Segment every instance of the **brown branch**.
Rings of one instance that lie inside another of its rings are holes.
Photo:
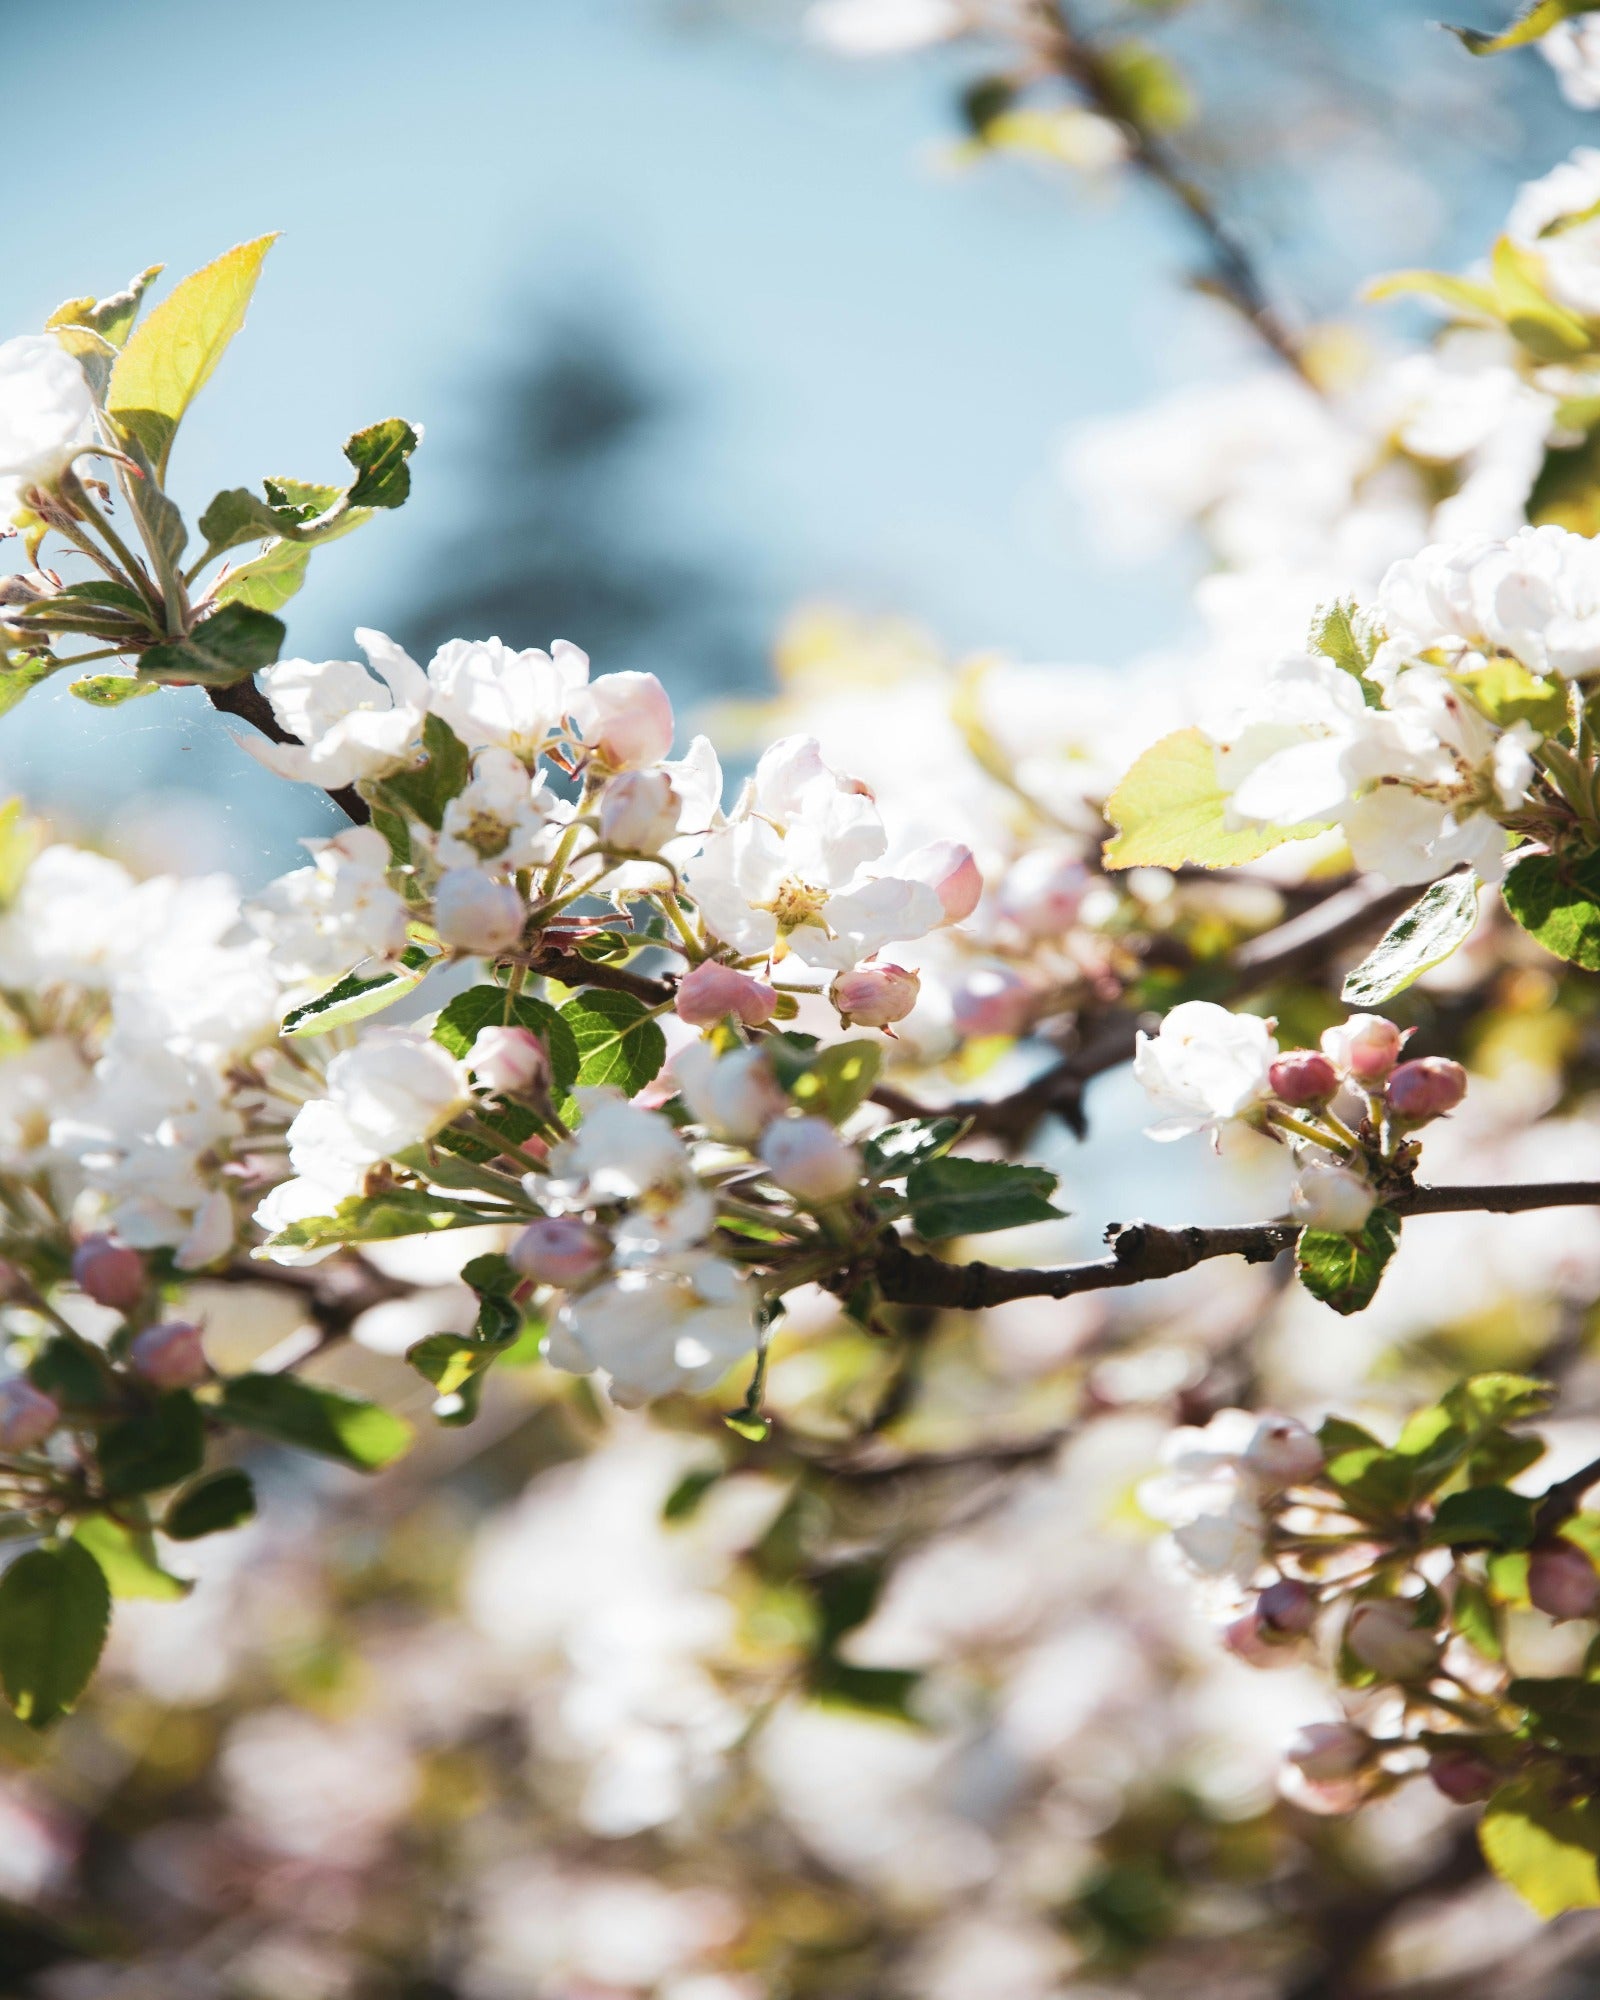
[[[267,699],[253,680],[247,678],[226,687],[208,687],[206,692],[213,707],[248,723],[273,742],[299,744],[278,723]],[[356,824],[368,824],[371,818],[370,807],[354,786],[325,788],[325,795]]]
[[[1419,898],[1416,886],[1395,888],[1367,876],[1351,883],[1304,912],[1241,945],[1233,954],[1233,969],[1242,976],[1241,990],[1253,990],[1318,969],[1335,952],[1383,929]]]
[[[1093,1078],[1132,1059],[1138,1018],[1130,1011],[1120,1010],[1095,1018],[1077,1048],[1062,1057],[1016,1091],[998,1099],[969,1098],[928,1105],[888,1083],[876,1086],[870,1097],[898,1118],[956,1117],[969,1122],[974,1131],[1020,1146],[1046,1115],[1059,1115],[1080,1138],[1087,1133],[1081,1104],[1085,1087]]]
[[[497,954],[498,962],[524,965],[536,974],[554,979],[565,985],[600,987],[628,994],[651,1007],[658,1006],[671,999],[675,991],[676,981],[634,972],[625,967],[586,959],[581,954],[542,944],[529,954]]]

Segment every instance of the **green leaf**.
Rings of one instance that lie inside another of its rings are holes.
[[[1181,74],[1167,58],[1151,46],[1134,38],[1105,44],[1097,55],[1096,68],[1100,83],[1109,98],[1113,113],[1141,130],[1157,133],[1174,132],[1189,123],[1194,114],[1194,98]]]
[[[1468,1577],[1459,1577],[1452,1601],[1452,1621],[1457,1631],[1485,1658],[1497,1661],[1503,1658],[1504,1648],[1499,1614],[1486,1589]]]
[[[1600,853],[1590,853],[1578,859],[1539,854],[1514,862],[1502,886],[1502,898],[1513,919],[1550,953],[1590,971],[1600,971]]]
[[[33,1386],[54,1398],[68,1412],[100,1413],[111,1407],[116,1396],[106,1370],[76,1342],[58,1337],[46,1340],[30,1360],[26,1373]]]
[[[689,1519],[697,1512],[703,1499],[724,1478],[724,1467],[705,1466],[688,1471],[672,1489],[662,1506],[662,1518],[664,1522],[675,1523]]]
[[[100,1513],[78,1521],[72,1538],[89,1552],[100,1566],[114,1597],[176,1601],[188,1595],[193,1587],[192,1583],[162,1569],[150,1531],[138,1532]]]
[[[1482,57],[1518,48],[1540,39],[1561,22],[1595,10],[1600,0],[1535,0],[1507,29],[1496,34],[1444,24],[1463,44],[1471,54]]]
[[[344,495],[345,489],[335,486],[281,478],[264,478],[263,487],[269,504],[276,513],[289,516],[296,525],[305,525],[330,510]]]
[[[271,234],[237,246],[178,284],[131,335],[113,367],[107,394],[108,411],[145,449],[162,481],[175,432],[188,406],[211,375],[232,338],[240,330],[265,257],[276,238]]]
[[[1420,269],[1409,269],[1388,274],[1368,282],[1362,289],[1362,296],[1370,302],[1382,302],[1399,295],[1415,293],[1430,297],[1470,317],[1480,317],[1493,321],[1500,320],[1499,302],[1492,287],[1442,272]]]
[[[191,1541],[240,1526],[256,1514],[256,1500],[253,1482],[247,1472],[230,1467],[186,1486],[170,1502],[162,1522],[162,1532],[172,1540]]]
[[[1399,1512],[1408,1505],[1412,1494],[1409,1468],[1393,1451],[1360,1426],[1332,1416],[1319,1429],[1318,1436],[1326,1458],[1322,1477],[1335,1488],[1353,1511],[1362,1516],[1379,1518]]]
[[[1057,1177],[1044,1168],[957,1157],[944,1157],[920,1162],[907,1177],[907,1195],[911,1204],[913,1228],[927,1241],[989,1232],[1061,1218],[1063,1212],[1049,1200],[1057,1185]]]
[[[1590,1757],[1600,1754],[1600,1683],[1581,1676],[1559,1676],[1544,1678],[1515,1678],[1506,1687],[1506,1698],[1527,1711],[1529,1730],[1538,1742],[1568,1755]]]
[[[233,1378],[225,1384],[219,1411],[225,1420],[263,1436],[329,1457],[357,1470],[373,1471],[388,1465],[405,1452],[414,1437],[409,1423],[375,1404],[320,1384],[313,1384],[288,1375],[251,1373]]]
[[[83,677],[69,684],[69,693],[90,705],[103,708],[119,706],[130,700],[157,692],[158,682],[140,680],[134,676],[106,673]]]
[[[6,714],[20,702],[28,692],[56,670],[58,663],[48,651],[36,653],[6,651],[0,658],[0,716]]]
[[[487,1219],[479,1206],[424,1190],[395,1187],[374,1195],[346,1197],[329,1215],[299,1219],[288,1224],[268,1240],[277,1247],[320,1248],[347,1242],[383,1241],[406,1236],[480,1225]]]
[[[862,1149],[867,1175],[877,1179],[898,1179],[924,1161],[940,1158],[962,1134],[967,1121],[948,1117],[928,1117],[905,1120],[889,1126],[872,1137]]]
[[[1434,1491],[1470,1459],[1506,1457],[1502,1425],[1540,1414],[1550,1405],[1549,1386],[1530,1377],[1503,1372],[1489,1372],[1472,1377],[1456,1385],[1436,1403],[1414,1413],[1404,1427],[1394,1449],[1394,1457],[1406,1467],[1409,1497],[1416,1500]],[[1516,1441],[1508,1439],[1510,1462],[1516,1463]]]
[[[1372,1302],[1385,1267],[1399,1245],[1400,1221],[1390,1210],[1375,1207],[1361,1233],[1353,1237],[1312,1230],[1302,1231],[1296,1250],[1296,1273],[1311,1295],[1344,1316],[1359,1312]]]
[[[420,433],[406,421],[391,417],[351,435],[342,448],[346,457],[358,474],[347,494],[351,507],[396,508],[404,504],[410,493],[410,474],[407,461],[420,442]]]
[[[824,1705],[849,1708],[877,1716],[910,1722],[918,1720],[910,1706],[923,1676],[916,1670],[860,1667],[831,1656],[816,1663],[810,1677],[811,1698]]]
[[[198,526],[211,555],[245,543],[278,539],[295,523],[293,516],[279,510],[247,488],[232,488],[217,493],[199,518]]]
[[[47,330],[87,329],[115,349],[123,346],[135,320],[145,291],[164,268],[160,263],[149,267],[132,279],[126,289],[101,300],[85,297],[69,300],[56,310],[45,323]]]
[[[174,1390],[158,1397],[149,1409],[120,1420],[106,1428],[99,1439],[98,1456],[104,1492],[111,1499],[130,1497],[177,1485],[197,1472],[204,1458],[204,1424],[199,1404],[187,1390]]]
[[[771,1037],[764,1045],[774,1072],[782,1086],[801,1109],[840,1124],[868,1097],[879,1075],[883,1056],[880,1044],[862,1038],[820,1047],[814,1037],[791,1033]]]
[[[656,1077],[666,1061],[666,1044],[662,1030],[643,1003],[629,994],[594,988],[563,1005],[559,1016],[572,1035],[580,1058],[576,1084],[588,1087],[611,1086],[631,1097]]]
[[[138,671],[147,680],[168,683],[226,687],[250,677],[254,672],[277,661],[287,630],[280,619],[243,603],[224,603],[183,638],[151,648],[140,659]]]
[[[310,547],[282,540],[261,556],[231,571],[214,592],[214,600],[220,604],[241,603],[264,612],[274,612],[293,597],[303,585],[311,553]]]
[[[1442,1500],[1426,1535],[1429,1545],[1439,1546],[1517,1549],[1528,1547],[1533,1537],[1533,1524],[1536,1502],[1527,1496],[1514,1493],[1502,1486],[1480,1484],[1449,1495]]]
[[[314,998],[291,1010],[285,1017],[280,1032],[287,1036],[309,1037],[326,1033],[378,1012],[414,991],[439,961],[417,946],[406,949],[398,966],[382,973],[363,977],[354,971]]]
[[[1552,1777],[1541,1774],[1517,1779],[1497,1791],[1488,1802],[1479,1829],[1480,1844],[1491,1869],[1547,1921],[1570,1909],[1600,1906],[1600,1870],[1596,1870],[1600,1846],[1600,1809],[1592,1799],[1558,1804],[1552,1794]]]
[[[1548,362],[1568,360],[1591,349],[1592,342],[1584,322],[1549,298],[1543,288],[1544,267],[1538,254],[1503,235],[1496,242],[1491,257],[1491,269],[1499,306],[1508,330],[1535,359]]]
[[[17,1717],[37,1730],[73,1710],[92,1676],[104,1646],[110,1618],[110,1595],[105,1576],[93,1556],[78,1543],[70,1540],[25,1553],[0,1576],[0,1684]]]
[[[1227,825],[1227,798],[1218,781],[1213,745],[1198,729],[1190,728],[1166,736],[1143,752],[1107,800],[1106,816],[1118,831],[1104,848],[1104,863],[1113,870],[1142,866],[1180,866],[1225,867],[1251,861],[1287,841],[1309,837],[1327,830],[1322,825],[1301,825],[1291,828]]]
[[[1543,735],[1557,734],[1567,720],[1567,694],[1562,682],[1533,674],[1518,661],[1508,656],[1498,656],[1479,669],[1453,676],[1457,683],[1467,689],[1480,709],[1498,726],[1505,727],[1525,719]]]
[[[423,727],[424,764],[414,769],[392,774],[382,782],[381,792],[399,802],[435,831],[441,827],[445,806],[462,790],[468,780],[470,759],[466,748],[438,715],[428,714]]]
[[[1339,600],[1319,610],[1309,634],[1309,649],[1320,653],[1353,677],[1359,685],[1365,706],[1375,708],[1383,705],[1380,691],[1365,677],[1377,650],[1381,634],[1371,620],[1363,616],[1353,600]]]
[[[483,1027],[509,1025],[522,1027],[541,1037],[550,1060],[553,1083],[558,1092],[567,1092],[580,1077],[581,1049],[567,1018],[547,1003],[523,994],[511,995],[506,988],[486,982],[457,995],[440,1013],[432,1035],[460,1060],[465,1060]]]
[[[1371,1008],[1409,987],[1422,973],[1445,960],[1463,943],[1477,922],[1477,877],[1470,871],[1436,881],[1416,903],[1399,917],[1369,955],[1346,976],[1340,996],[1346,1003],[1363,1008]]]

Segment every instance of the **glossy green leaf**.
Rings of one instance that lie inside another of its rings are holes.
[[[1600,971],[1600,856],[1600,852],[1577,859],[1538,854],[1516,862],[1508,871],[1501,892],[1506,907],[1519,926],[1553,955],[1591,971]]]
[[[1568,360],[1591,350],[1591,336],[1583,321],[1548,297],[1544,287],[1544,269],[1538,254],[1504,235],[1496,241],[1491,257],[1491,270],[1499,307],[1508,330],[1536,360],[1551,362]]]
[[[1381,1277],[1399,1242],[1400,1220],[1389,1209],[1375,1208],[1361,1233],[1355,1237],[1310,1230],[1303,1231],[1296,1247],[1296,1273],[1310,1294],[1343,1316],[1364,1310],[1376,1293]]]
[[[906,1187],[916,1234],[929,1241],[1001,1230],[1060,1218],[1063,1213],[1050,1199],[1057,1187],[1057,1176],[1039,1167],[947,1156],[921,1162],[909,1174]]]
[[[39,1729],[74,1709],[99,1661],[108,1629],[111,1599],[105,1575],[92,1555],[78,1543],[70,1540],[22,1554],[0,1577],[0,1684],[19,1719]]]
[[[1347,1004],[1370,1009],[1408,987],[1424,972],[1448,958],[1470,936],[1478,915],[1478,882],[1470,870],[1435,882],[1415,904],[1398,918],[1368,956],[1344,978],[1341,996]]]
[[[417,946],[406,949],[398,966],[384,972],[365,976],[353,972],[308,1002],[291,1010],[284,1018],[281,1032],[288,1036],[310,1037],[323,1034],[378,1012],[414,991],[439,960]]]
[[[256,1515],[256,1500],[253,1482],[245,1471],[230,1467],[192,1483],[173,1497],[162,1521],[162,1533],[177,1541],[193,1540],[241,1526]]]
[[[1225,867],[1251,861],[1288,841],[1326,831],[1323,826],[1269,827],[1231,827],[1227,820],[1227,798],[1218,781],[1213,744],[1197,729],[1189,728],[1166,736],[1141,754],[1107,800],[1106,816],[1118,831],[1104,846],[1105,864],[1115,870],[1143,866],[1180,866]]]
[[[145,680],[216,687],[230,686],[278,660],[286,633],[285,625],[274,616],[243,603],[224,603],[185,637],[151,648],[141,656],[138,672]]]
[[[358,474],[348,491],[349,505],[362,508],[396,508],[403,504],[411,492],[408,460],[420,442],[420,432],[402,419],[389,418],[355,433],[344,443],[343,452]]]
[[[1432,1545],[1457,1547],[1526,1548],[1532,1540],[1536,1501],[1501,1486],[1480,1484],[1446,1496],[1438,1508],[1425,1538]]]
[[[572,1035],[580,1058],[576,1084],[588,1087],[610,1086],[631,1097],[655,1078],[667,1060],[664,1033],[643,1003],[629,994],[593,988],[562,1006],[559,1016]]]
[[[839,1124],[864,1102],[877,1080],[882,1066],[882,1045],[867,1039],[854,1039],[821,1048],[813,1037],[788,1033],[770,1038],[765,1045],[775,1075],[799,1108]]]
[[[396,1187],[374,1195],[345,1197],[329,1215],[303,1218],[287,1224],[270,1239],[274,1245],[296,1248],[319,1248],[345,1242],[383,1241],[411,1235],[479,1225],[486,1219],[480,1206],[428,1191]]]
[[[329,1457],[357,1470],[376,1471],[392,1462],[407,1450],[414,1435],[409,1423],[377,1405],[335,1389],[284,1374],[251,1374],[234,1377],[225,1384],[219,1411],[226,1421],[278,1442]]]
[[[898,1179],[923,1162],[942,1156],[960,1136],[967,1121],[951,1117],[927,1117],[907,1120],[888,1126],[868,1140],[863,1148],[863,1157],[868,1175],[877,1179]]]
[[[240,330],[265,257],[276,237],[273,233],[237,246],[178,284],[129,337],[111,372],[106,405],[119,424],[140,443],[163,479],[174,435],[187,408],[211,375],[232,338]]]

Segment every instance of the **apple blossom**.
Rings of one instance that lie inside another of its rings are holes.
[[[549,861],[570,816],[570,809],[509,750],[492,746],[479,749],[472,760],[472,775],[466,786],[446,804],[434,851],[445,869],[492,863],[505,873]]]
[[[254,733],[236,735],[241,746],[278,776],[331,789],[388,774],[413,762],[420,752],[422,727],[430,704],[427,677],[402,649],[380,631],[359,628],[355,634],[372,670],[352,661],[282,660],[264,670],[259,681],[280,727],[295,741],[280,744]]]
[[[465,1060],[479,1086],[494,1096],[514,1096],[546,1091],[551,1075],[547,1048],[535,1033],[525,1027],[492,1025],[479,1030]]]
[[[1359,1602],[1352,1610],[1345,1628],[1345,1642],[1356,1659],[1385,1678],[1405,1682],[1427,1678],[1436,1667],[1439,1643],[1436,1633],[1417,1624],[1416,1607],[1405,1600],[1389,1598]]]
[[[499,881],[475,867],[460,867],[447,870],[436,883],[434,893],[434,917],[440,940],[446,945],[477,953],[492,954],[513,949],[521,939],[527,909],[515,885]]]
[[[1359,1084],[1369,1085],[1382,1083],[1397,1063],[1407,1034],[1386,1018],[1370,1014],[1354,1014],[1342,1023],[1326,1029],[1321,1038],[1322,1051],[1336,1068],[1347,1073]]]
[[[191,1387],[204,1380],[208,1372],[201,1328],[193,1323],[173,1321],[159,1323],[143,1329],[136,1335],[129,1348],[129,1360],[136,1373],[159,1389],[174,1389]]]
[[[855,57],[876,57],[900,54],[926,47],[959,34],[968,23],[961,0],[813,0],[804,19],[808,35],[834,53]]]
[[[551,1216],[531,1222],[515,1238],[507,1254],[516,1271],[537,1283],[566,1289],[583,1284],[597,1276],[610,1261],[611,1245],[603,1231],[575,1217]]]
[[[1353,1236],[1364,1228],[1377,1201],[1376,1190],[1361,1174],[1332,1163],[1308,1161],[1300,1168],[1290,1193],[1290,1211],[1295,1220],[1310,1230]]]
[[[1255,1609],[1263,1626],[1278,1634],[1300,1636],[1310,1632],[1315,1621],[1316,1601],[1309,1589],[1297,1579],[1281,1578],[1260,1592]]]
[[[498,748],[510,752],[530,768],[556,737],[588,680],[589,658],[575,646],[558,639],[547,652],[540,649],[516,651],[494,638],[483,641],[451,640],[437,651],[426,669],[431,708],[469,749]]]
[[[1529,1555],[1527,1585],[1529,1597],[1536,1608],[1557,1621],[1591,1617],[1600,1601],[1600,1575],[1590,1557],[1573,1543],[1558,1540],[1536,1546]]]
[[[1376,1749],[1371,1737],[1353,1725],[1343,1721],[1306,1724],[1298,1729],[1285,1748],[1285,1760],[1297,1768],[1307,1779],[1318,1783],[1352,1777],[1374,1760]]]
[[[1319,1108],[1328,1104],[1337,1094],[1340,1087],[1340,1074],[1327,1055],[1309,1050],[1293,1050],[1279,1056],[1270,1066],[1268,1076],[1272,1094],[1282,1103],[1292,1108]]]
[[[1455,1109],[1465,1097],[1468,1074],[1460,1064],[1448,1058],[1430,1057],[1405,1062],[1393,1071],[1385,1087],[1385,1101],[1393,1115],[1404,1122],[1418,1124],[1428,1122]]]
[[[1428,1777],[1441,1794],[1455,1804],[1474,1804],[1487,1799],[1500,1785],[1503,1776],[1492,1764],[1466,1750],[1440,1750],[1430,1758],[1427,1768]]]
[[[292,984],[333,980],[368,958],[397,959],[406,946],[409,908],[387,879],[390,859],[387,841],[371,826],[355,826],[330,839],[303,841],[313,858],[311,866],[283,874],[243,907],[244,920],[265,942],[270,963],[279,978]]]
[[[98,1304],[119,1311],[127,1311],[137,1304],[144,1292],[148,1279],[145,1262],[138,1252],[106,1235],[98,1234],[84,1239],[74,1250],[71,1267],[73,1282]]]
[[[675,726],[670,699],[658,678],[648,672],[615,672],[591,681],[573,702],[573,715],[582,741],[610,768],[618,771],[657,764],[670,754]]]
[[[1001,914],[1032,937],[1058,936],[1074,923],[1092,877],[1077,853],[1042,846],[1020,856],[1000,883],[996,904]]]
[[[983,891],[982,873],[970,848],[955,841],[938,841],[913,851],[900,866],[905,875],[932,888],[939,899],[945,925],[960,923],[973,913],[981,899]]]
[[[693,1026],[710,1026],[730,1017],[751,1028],[762,1026],[774,1016],[778,997],[776,991],[765,982],[716,961],[706,960],[685,972],[679,982],[675,998],[675,1010],[679,1018]]]
[[[23,505],[29,488],[53,485],[79,453],[96,442],[94,401],[83,369],[53,333],[21,335],[0,343],[0,515],[10,518]]]
[[[792,1105],[773,1072],[768,1055],[758,1046],[718,1053],[702,1040],[678,1052],[671,1069],[691,1116],[715,1136],[753,1146],[769,1126],[786,1116]]]
[[[699,1393],[712,1387],[729,1368],[756,1347],[755,1297],[746,1280],[730,1264],[710,1255],[691,1254],[644,1269],[620,1271],[615,1278],[564,1299],[544,1345],[553,1366],[575,1373],[604,1372],[612,1398],[627,1408],[673,1392]]]
[[[1039,996],[1030,981],[1009,967],[998,963],[976,966],[964,975],[951,994],[952,1013],[958,1030],[965,1037],[973,1039],[992,1036],[1019,1036],[1027,1029]]]
[[[23,1452],[32,1450],[49,1436],[61,1419],[61,1407],[52,1397],[36,1388],[23,1375],[13,1375],[0,1382],[0,1452]]]
[[[1600,25],[1591,16],[1558,21],[1537,43],[1539,52],[1555,71],[1561,93],[1568,103],[1581,110],[1600,109]]]
[[[759,1151],[774,1181],[806,1204],[823,1205],[845,1198],[860,1185],[861,1159],[858,1150],[842,1139],[825,1119],[808,1115],[777,1120],[765,1131]]]
[[[624,769],[605,786],[598,811],[601,843],[610,850],[639,854],[656,854],[677,833],[682,804],[665,769]]]
[[[1184,1002],[1164,1016],[1158,1035],[1137,1034],[1134,1074],[1150,1096],[1158,1115],[1147,1135],[1168,1141],[1199,1132],[1219,1133],[1224,1123],[1258,1116],[1271,1096],[1270,1072],[1279,1052],[1269,1023],[1254,1015],[1235,1014],[1211,1002]]]
[[[917,973],[891,963],[868,964],[836,976],[829,987],[829,998],[846,1025],[885,1028],[907,1017],[916,1005],[921,984]]]

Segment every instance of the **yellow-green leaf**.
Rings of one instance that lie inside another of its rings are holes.
[[[1600,1845],[1600,1809],[1592,1799],[1570,1804],[1556,1804],[1546,1781],[1536,1776],[1513,1781],[1496,1792],[1486,1807],[1480,1827],[1480,1843],[1491,1868],[1545,1920],[1572,1909],[1600,1906],[1600,1876],[1595,1855]]]
[[[1146,750],[1119,783],[1107,803],[1106,813],[1118,833],[1105,845],[1104,858],[1108,868],[1199,866],[1224,867],[1249,862],[1288,840],[1303,838],[1326,830],[1321,825],[1230,827],[1227,822],[1227,798],[1218,781],[1213,746],[1200,730],[1191,727],[1168,735]]]
[[[240,330],[264,259],[277,235],[273,233],[237,246],[181,282],[133,331],[112,370],[107,398],[108,411],[146,450],[159,476],[164,476],[173,437],[185,411],[213,372],[231,339]]]
[[[1445,25],[1474,56],[1486,56],[1522,47],[1540,39],[1561,22],[1595,10],[1600,0],[1535,0],[1502,32],[1494,34],[1475,29]]]
[[[1544,289],[1544,266],[1538,255],[1504,235],[1496,241],[1490,262],[1499,309],[1508,330],[1537,360],[1560,361],[1588,352],[1593,344],[1584,322],[1549,298]]]

